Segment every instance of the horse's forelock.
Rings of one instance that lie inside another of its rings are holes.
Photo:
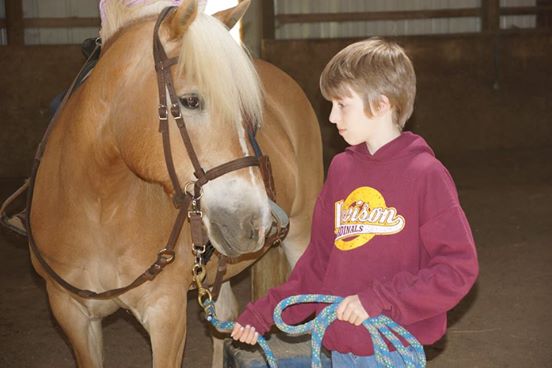
[[[250,57],[244,49],[234,41],[226,28],[217,20],[205,14],[200,14],[183,36],[177,75],[192,78],[206,99],[210,109],[215,109],[225,119],[238,121],[243,114],[256,123],[261,122],[262,108],[261,89],[259,79]]]
[[[160,13],[165,7],[177,5],[180,2],[177,0],[102,0],[99,5],[101,20],[101,25],[100,36],[105,44],[115,33],[128,24],[138,19]]]
[[[245,50],[233,40],[227,29],[219,21],[208,15],[200,13],[182,38],[182,44],[180,54],[180,61],[177,67],[177,75],[192,78],[206,99],[210,109],[216,109],[218,114],[226,120],[239,122],[241,116],[245,115],[255,124],[259,124],[262,120],[262,95],[259,79],[249,56]],[[124,26],[138,19],[158,13],[167,6],[173,5],[174,0],[141,1],[139,5],[128,6],[127,0],[110,0],[104,2],[102,13],[102,23],[101,36],[104,43]]]

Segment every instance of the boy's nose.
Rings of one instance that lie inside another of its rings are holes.
[[[337,124],[338,120],[338,114],[335,107],[332,107],[329,118],[329,121],[334,124]]]

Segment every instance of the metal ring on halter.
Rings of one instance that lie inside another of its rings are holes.
[[[169,264],[173,262],[175,258],[175,251],[173,250],[169,250],[165,248],[158,252],[158,260],[163,260],[164,264]]]
[[[203,191],[203,187],[200,187],[200,192],[199,196],[195,197],[194,194],[194,192],[188,190],[189,187],[192,186],[195,188],[195,182],[193,181],[189,181],[184,187],[184,191],[192,196],[194,200],[198,200],[202,198],[204,192]]]

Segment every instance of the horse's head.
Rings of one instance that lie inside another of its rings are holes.
[[[178,62],[170,68],[178,101],[167,101],[179,106],[200,165],[205,171],[244,156],[254,155],[247,138],[246,124],[256,126],[260,123],[262,111],[261,86],[254,67],[247,53],[231,37],[225,24],[232,26],[243,15],[250,1],[243,1],[235,8],[210,16],[198,11],[197,0],[185,0],[176,10],[168,15],[160,26],[158,35],[169,58],[178,57]],[[121,75],[120,92],[110,101],[116,144],[125,163],[136,175],[147,181],[161,184],[169,197],[175,193],[165,162],[162,140],[159,131],[159,102],[157,80],[153,59],[153,19],[132,24],[108,41],[104,56],[119,66],[115,70]],[[255,251],[261,248],[271,218],[267,195],[258,167],[247,167],[224,174],[204,185],[201,200],[203,219],[212,243],[221,253],[234,256]],[[169,112],[170,145],[177,176],[182,188],[196,180],[194,167],[181,137],[175,120]]]

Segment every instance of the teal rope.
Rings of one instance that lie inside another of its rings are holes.
[[[234,328],[235,322],[227,321],[221,321],[216,318],[215,310],[215,306],[213,302],[209,300],[210,301],[205,302],[204,309],[206,313],[206,318],[213,326],[219,330],[224,331],[230,331]],[[257,341],[263,350],[267,361],[270,368],[278,368],[277,361],[265,338],[259,335]]]
[[[312,352],[312,368],[322,368],[320,354],[323,336],[328,326],[337,319],[336,311],[343,298],[335,296],[313,294],[311,295],[300,295],[289,297],[281,301],[274,310],[274,321],[279,329],[289,334],[311,334]],[[393,368],[389,350],[384,338],[392,344],[403,360],[407,368],[424,368],[426,364],[425,354],[422,346],[412,334],[389,318],[383,315],[369,318],[363,322],[363,326],[369,331],[374,349],[374,354],[379,366],[387,368]],[[285,324],[281,316],[284,309],[292,305],[302,303],[320,303],[331,304],[322,310],[316,318],[302,325],[292,326]],[[215,327],[220,330],[232,330],[235,322],[222,322],[216,319],[214,304],[210,301],[206,306],[207,320]],[[259,335],[258,342],[264,352],[270,368],[277,368],[276,358],[263,337]],[[397,335],[403,337],[414,350],[413,354],[398,339]]]

